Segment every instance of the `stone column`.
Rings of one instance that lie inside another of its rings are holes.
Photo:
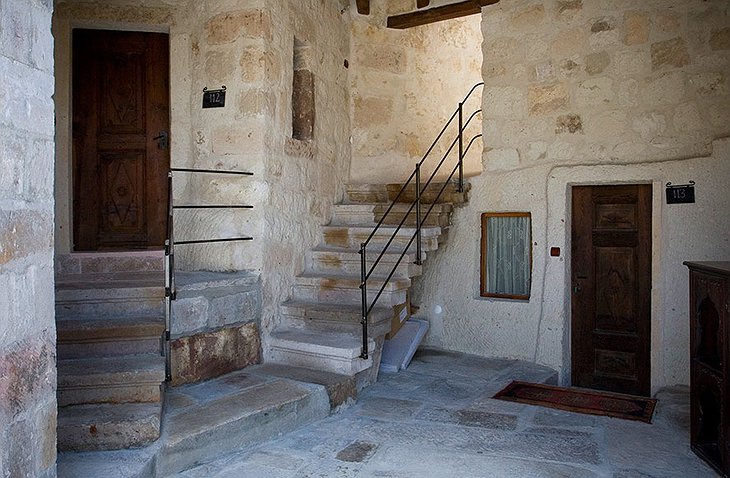
[[[3,0],[0,4],[0,476],[47,477],[56,476],[56,387],[53,258],[53,174],[54,167],[53,40],[51,33],[51,2],[47,0]]]

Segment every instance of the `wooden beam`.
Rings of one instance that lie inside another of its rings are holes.
[[[370,13],[370,0],[356,0],[357,12],[360,14],[365,15],[369,15]]]
[[[424,8],[430,5],[430,0],[417,0],[417,8]]]
[[[405,29],[427,24],[461,17],[474,14],[481,13],[481,8],[485,6],[496,4],[500,0],[468,0],[429,9],[388,17],[387,22],[387,27],[397,29]]]

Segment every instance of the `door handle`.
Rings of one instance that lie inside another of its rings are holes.
[[[168,138],[168,133],[165,131],[160,131],[158,135],[152,139],[157,142],[158,149],[162,149],[163,150],[167,148],[169,139]]]
[[[582,291],[582,289],[579,284],[577,284],[577,283],[573,285],[573,291],[576,295],[577,294]]]

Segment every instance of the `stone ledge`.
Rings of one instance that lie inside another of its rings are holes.
[[[197,382],[219,376],[232,371],[238,370],[261,361],[261,340],[259,331],[256,323],[250,322],[242,325],[222,328],[215,331],[180,337],[171,342],[171,364],[172,384],[176,385]]]
[[[172,318],[171,331],[173,339],[194,334],[218,331],[223,327],[230,327],[250,322],[259,322],[262,310],[261,283],[259,275],[248,272],[225,273],[207,272],[181,272],[176,274],[177,297],[172,303]]]

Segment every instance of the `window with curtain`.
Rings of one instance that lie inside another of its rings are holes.
[[[529,299],[530,294],[532,257],[531,242],[531,214],[526,212],[512,212],[508,213],[483,213],[481,217],[482,234],[481,239],[481,296],[486,297],[517,299]]]

